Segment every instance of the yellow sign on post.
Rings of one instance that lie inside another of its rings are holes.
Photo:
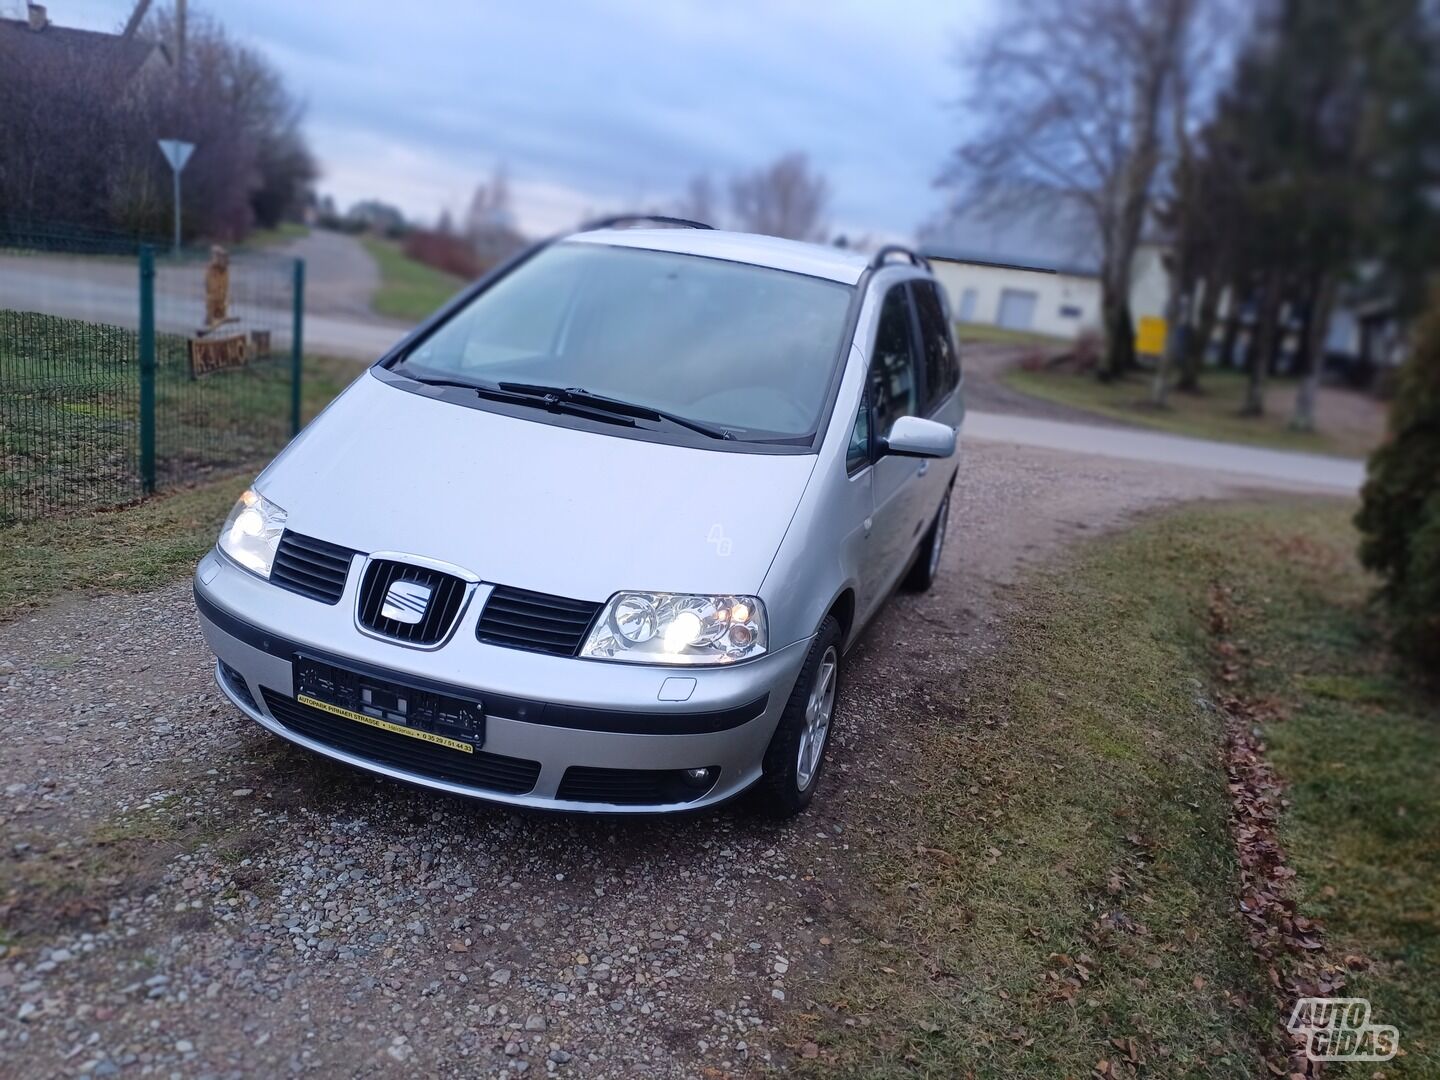
[[[1167,322],[1162,316],[1142,316],[1138,323],[1135,346],[1138,354],[1158,356],[1164,352],[1167,333]]]

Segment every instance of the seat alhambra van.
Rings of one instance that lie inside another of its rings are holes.
[[[925,260],[893,245],[869,257],[837,248],[721,231],[681,220],[625,217],[534,246],[473,285],[362,374],[267,467],[241,497],[196,573],[195,598],[222,692],[254,722],[314,753],[410,783],[498,802],[579,812],[662,812],[705,808],[749,791],[774,815],[794,815],[810,803],[825,766],[848,650],[895,588],[928,589],[940,567],[963,415],[960,365],[945,298]]]

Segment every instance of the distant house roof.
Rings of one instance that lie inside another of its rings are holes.
[[[994,268],[1083,277],[1098,277],[1098,271],[1092,268],[1060,264],[1049,264],[1032,259],[1017,257],[1013,258],[993,253],[978,253],[940,246],[921,246],[920,254],[930,260],[947,261]]]
[[[25,19],[0,19],[0,62],[62,70],[77,67],[110,72],[120,83],[129,82],[158,51],[165,62],[169,63],[169,54],[164,46],[151,40],[48,24],[36,31]]]
[[[976,206],[956,208],[921,231],[921,253],[929,258],[1010,269],[1040,271],[1085,278],[1099,278],[1104,248],[1093,217],[1087,212],[1071,204],[1040,203],[1016,208]],[[1141,234],[1138,248],[1166,245],[1162,234],[1150,221]]]
[[[976,204],[952,209],[920,233],[923,254],[962,262],[1018,268],[1044,269],[1068,275],[1098,277],[1103,249],[1092,217],[1071,204]]]

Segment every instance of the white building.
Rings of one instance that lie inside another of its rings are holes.
[[[957,322],[990,325],[1070,340],[1087,330],[1098,331],[1102,326],[1101,293],[1098,269],[1076,265],[1052,265],[968,253],[936,245],[921,249],[949,294],[952,312]],[[1143,244],[1137,251],[1132,265],[1131,312],[1137,328],[1143,319],[1163,318],[1169,285],[1160,247]]]

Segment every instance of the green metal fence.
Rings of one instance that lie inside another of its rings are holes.
[[[176,258],[123,238],[9,229],[0,224],[0,527],[56,513],[118,506],[147,494],[262,461],[280,449],[298,429],[303,318],[303,262],[264,253],[232,252],[222,273],[214,252],[187,252]]]

